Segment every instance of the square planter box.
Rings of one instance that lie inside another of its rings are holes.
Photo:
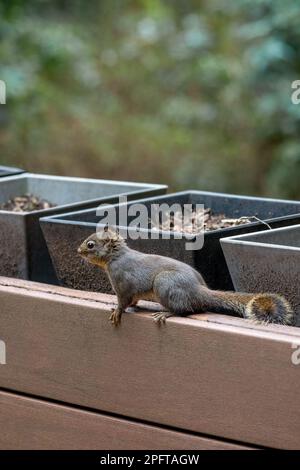
[[[17,168],[14,167],[0,166],[0,177],[12,176],[15,175],[20,174],[25,172],[24,170]]]
[[[267,291],[277,293],[286,296],[293,306],[298,316],[297,324],[299,327],[300,319],[300,225],[265,231],[229,238],[221,240],[221,245],[227,262],[234,286],[237,291],[249,291],[258,292]]]
[[[110,286],[104,273],[96,266],[89,265],[76,254],[79,244],[89,235],[95,231],[100,218],[96,216],[96,209],[61,215],[41,220],[42,229],[59,279],[63,285],[84,290],[92,290],[106,292],[111,292]],[[141,239],[133,240],[129,238],[128,245],[133,248],[148,253],[154,253],[171,257],[187,263],[199,270],[210,287],[218,289],[234,289],[220,243],[220,238],[266,229],[266,225],[259,222],[253,222],[236,227],[216,230],[206,233],[204,239],[204,245],[201,250],[187,251],[185,247],[186,240],[191,240],[188,234],[181,239],[176,239],[174,232],[170,232],[170,239],[162,239],[160,234],[160,239]],[[154,204],[203,204],[215,213],[223,213],[228,217],[255,216],[267,221],[273,227],[278,227],[300,223],[300,202],[258,198],[197,191],[186,191],[163,196],[149,198],[133,202],[146,205],[148,209]],[[148,226],[141,230],[149,233]],[[136,217],[128,217],[129,223]],[[128,202],[128,208],[133,203]],[[137,231],[133,227],[131,231]]]
[[[0,203],[6,202],[10,198],[28,193],[32,194],[47,200],[57,206],[49,209],[26,212],[17,212],[0,210],[0,234],[1,240],[0,253],[1,261],[0,274],[11,277],[15,277],[43,282],[57,282],[57,280],[39,224],[39,218],[44,215],[55,214],[73,209],[81,209],[95,206],[101,203],[117,203],[119,195],[125,195],[130,199],[148,195],[165,193],[167,186],[91,179],[41,175],[25,173],[20,175],[0,179]]]

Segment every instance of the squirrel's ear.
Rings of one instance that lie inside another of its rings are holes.
[[[120,242],[124,240],[122,236],[120,235],[119,231],[120,230],[116,228],[115,230],[111,230],[111,229],[109,230],[110,236],[112,242]]]
[[[118,238],[118,232],[115,230],[110,229],[112,228],[108,228],[106,233],[107,233],[108,238],[112,240],[117,240]]]
[[[113,230],[107,226],[106,226],[104,230],[101,233],[100,237],[105,243],[106,244],[114,244],[114,243],[122,241],[123,239],[117,230]]]

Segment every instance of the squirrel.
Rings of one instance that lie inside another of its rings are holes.
[[[294,313],[290,304],[285,298],[277,294],[265,293],[254,294],[212,290],[207,287],[200,273],[185,263],[163,256],[143,253],[129,248],[123,238],[118,232],[108,229],[108,230],[92,234],[78,248],[79,255],[91,263],[104,269],[117,296],[118,302],[117,307],[110,316],[110,320],[115,327],[120,323],[123,312],[129,307],[135,306],[139,300],[149,300],[158,302],[167,310],[152,314],[156,323],[165,322],[166,318],[176,315],[187,315],[195,313],[207,312],[235,314],[259,323],[277,323],[287,325],[293,324]]]

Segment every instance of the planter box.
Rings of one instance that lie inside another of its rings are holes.
[[[12,167],[0,166],[0,177],[3,177],[15,175],[19,174],[24,173],[24,170],[18,168]]]
[[[82,241],[95,230],[100,218],[96,216],[96,210],[88,210],[69,214],[65,214],[41,220],[42,229],[59,279],[63,285],[84,290],[92,290],[106,292],[111,292],[110,285],[105,275],[98,267],[86,264],[76,253],[77,248]],[[237,227],[214,230],[205,234],[204,246],[201,250],[189,251],[185,249],[186,238],[176,239],[174,233],[170,233],[170,239],[161,239],[161,231],[159,239],[146,239],[128,240],[128,245],[133,248],[148,253],[154,253],[178,259],[191,265],[201,272],[207,283],[211,288],[232,290],[233,286],[220,243],[220,238],[265,229],[266,225],[259,222],[254,222]],[[278,227],[300,223],[300,202],[257,198],[196,191],[187,191],[168,195],[140,200],[134,202],[145,204],[149,209],[152,204],[202,204],[212,209],[216,213],[223,213],[228,217],[255,216],[267,221],[273,227]],[[140,230],[149,233],[148,227]],[[129,222],[135,217],[129,217]],[[133,227],[132,231],[136,231]]]
[[[39,218],[44,215],[49,215],[67,211],[72,209],[77,210],[94,206],[104,202],[109,203],[117,203],[119,194],[126,195],[130,199],[155,193],[160,194],[166,192],[166,186],[101,180],[40,175],[25,173],[20,175],[0,179],[0,202],[2,203],[15,196],[30,193],[45,199],[57,206],[49,209],[30,212],[16,212],[0,210],[0,236],[1,240],[0,253],[1,261],[0,274],[8,276],[47,282],[57,282],[57,280],[39,224]]]
[[[237,291],[247,291],[258,292],[267,291],[277,293],[286,296],[293,306],[298,314],[298,326],[300,323],[300,225],[267,231],[220,240],[233,282],[234,286]]]
[[[81,445],[88,444],[83,435],[90,429],[92,435],[98,431],[100,449],[108,445],[106,432],[114,434],[114,423],[102,421],[101,416],[121,418],[126,422],[110,445],[117,447],[124,443],[125,448],[144,444],[139,440],[146,434],[136,429],[135,422],[152,427],[156,426],[197,437],[203,436],[222,446],[222,440],[229,445],[241,444],[286,449],[299,449],[300,421],[299,395],[300,381],[299,365],[292,362],[292,355],[300,345],[300,329],[277,325],[257,326],[246,320],[223,315],[207,314],[171,318],[159,328],[153,321],[149,309],[157,311],[157,304],[144,303],[141,313],[125,313],[120,328],[114,329],[108,320],[112,308],[116,306],[116,297],[104,294],[90,293],[14,279],[0,278],[0,297],[1,309],[0,322],[1,340],[6,342],[7,364],[0,366],[0,387],[2,391],[10,391],[36,399],[42,396],[44,405],[47,401],[64,409],[41,409],[41,403],[14,403],[0,396],[2,422],[0,441],[5,443],[6,434],[18,437],[13,428],[14,423],[23,423],[25,442],[33,427],[37,431],[33,438],[51,446],[56,432],[66,443],[65,436],[70,435],[69,443],[81,441]],[[79,420],[79,408],[92,412],[85,421]],[[197,442],[177,441],[177,446],[195,446]],[[159,446],[158,438],[147,436],[153,446]],[[161,445],[169,449],[167,438],[162,437]],[[78,411],[71,413],[66,408],[75,405]],[[100,414],[97,428],[93,413]],[[125,428],[129,420],[132,430]],[[89,441],[95,445],[95,439],[91,436]],[[176,447],[176,442],[172,440],[170,445]],[[51,430],[45,437],[47,426]]]

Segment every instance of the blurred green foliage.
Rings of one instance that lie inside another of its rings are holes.
[[[164,0],[72,0],[0,0],[0,78],[7,83],[7,104],[0,106],[0,146],[2,163],[20,165],[30,171],[168,183],[174,189],[190,188],[300,198],[300,106],[291,103],[291,83],[300,78],[300,10],[298,0]]]

